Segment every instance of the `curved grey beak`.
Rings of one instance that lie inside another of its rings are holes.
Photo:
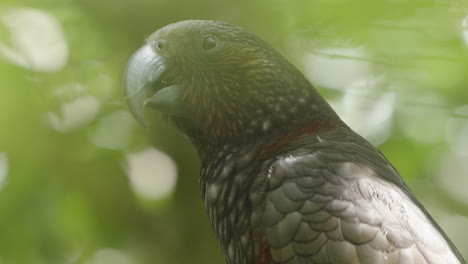
[[[144,108],[152,85],[156,83],[166,69],[165,58],[153,51],[150,45],[147,44],[142,47],[133,54],[129,60],[124,75],[124,92],[131,112],[137,120],[145,127],[147,127],[147,123],[144,116]]]

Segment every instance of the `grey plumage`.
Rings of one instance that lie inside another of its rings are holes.
[[[459,254],[443,234],[437,225],[413,196],[406,185],[396,185],[392,182],[401,183],[398,173],[383,156],[379,151],[357,135],[341,128],[337,130],[320,133],[320,141],[313,137],[306,142],[302,142],[295,147],[294,144],[271,164],[270,171],[267,178],[273,183],[265,191],[265,204],[259,203],[255,210],[261,215],[258,227],[264,230],[267,239],[272,249],[272,263],[357,263],[361,264],[382,263],[418,263],[422,264],[463,263]],[[343,133],[350,136],[343,140]]]

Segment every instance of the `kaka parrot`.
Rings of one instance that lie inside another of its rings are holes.
[[[191,20],[175,23],[161,28],[148,37],[146,44],[131,56],[125,72],[124,89],[129,108],[136,119],[146,127],[145,108],[152,108],[161,112],[193,142],[201,161],[200,184],[203,199],[212,228],[216,234],[227,263],[232,264],[333,264],[381,264],[449,264],[464,263],[463,258],[451,241],[422,205],[414,196],[397,171],[381,152],[347,126],[296,67],[265,42],[250,32],[229,23],[216,21]]]

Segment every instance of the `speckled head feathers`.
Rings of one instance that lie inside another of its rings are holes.
[[[183,95],[179,99],[186,108],[185,114],[168,116],[186,133],[197,140],[207,137],[209,142],[219,142],[247,136],[259,137],[281,127],[287,130],[289,126],[293,128],[307,123],[312,119],[319,119],[320,115],[328,119],[334,113],[299,70],[267,43],[248,31],[227,22],[196,20],[189,20],[168,25],[153,33],[147,40],[147,44],[158,57],[154,61],[164,61],[165,69],[151,85],[150,93],[157,93],[159,89],[173,84],[183,87]]]

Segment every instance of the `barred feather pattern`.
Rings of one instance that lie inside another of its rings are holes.
[[[463,259],[451,242],[423,207],[414,197],[395,169],[378,150],[347,127],[323,131],[296,140],[283,147],[280,152],[269,158],[259,159],[266,156],[262,152],[263,141],[245,148],[226,146],[218,152],[216,162],[203,165],[201,187],[212,226],[217,234],[228,264],[353,264],[376,264],[380,263],[397,264],[449,264],[464,263]]]
[[[226,257],[227,263],[231,264],[244,263],[253,263],[254,251],[254,242],[252,238],[252,232],[250,221],[252,206],[249,192],[256,192],[251,189],[252,183],[255,179],[254,175],[261,171],[257,159],[258,153],[256,148],[247,147],[242,148],[227,145],[218,149],[211,161],[202,164],[201,177],[201,185],[202,195],[212,227],[217,236],[223,252]]]

